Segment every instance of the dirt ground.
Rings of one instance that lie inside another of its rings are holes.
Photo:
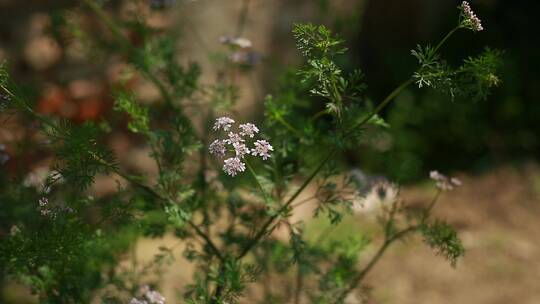
[[[540,206],[540,174],[538,166],[529,165],[517,167],[507,166],[479,176],[461,176],[464,186],[444,196],[436,210],[436,215],[447,220],[457,228],[466,249],[466,255],[458,264],[456,269],[452,269],[442,258],[435,256],[430,249],[419,244],[420,240],[395,246],[368,278],[368,283],[375,287],[373,294],[375,299],[372,303],[435,303],[439,304],[462,303],[492,304],[515,303],[531,304],[540,302],[540,246],[538,242]],[[426,201],[431,196],[418,186],[405,190],[404,197],[411,201]]]

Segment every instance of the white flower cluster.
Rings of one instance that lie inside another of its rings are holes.
[[[157,291],[150,289],[149,285],[145,285],[141,287],[139,292],[141,295],[139,298],[135,297],[130,300],[129,304],[165,304],[166,300],[164,296],[162,295]]]
[[[234,153],[234,157],[225,159],[223,169],[228,175],[233,176],[237,175],[240,172],[244,172],[246,167],[243,160],[247,155],[260,156],[264,161],[271,157],[270,153],[274,149],[267,140],[254,140],[252,149],[249,148],[245,140],[251,140],[260,132],[257,126],[251,123],[239,124],[237,133],[231,129],[235,121],[228,117],[221,117],[216,119],[213,130],[217,131],[222,130],[228,133],[227,138],[214,140],[209,146],[209,151],[210,153],[219,157],[224,157],[229,151]]]
[[[48,199],[45,197],[43,197],[39,199],[39,210],[42,216],[50,217],[53,219],[57,218],[56,217],[56,212],[55,212],[50,208]]]
[[[441,174],[437,171],[431,171],[430,174],[430,178],[436,181],[436,185],[440,190],[445,191],[450,191],[457,187],[461,186],[462,184],[460,180],[454,177],[448,177],[442,174]]]
[[[397,186],[389,182],[385,181],[380,181],[373,185],[370,190],[365,197],[363,201],[364,204],[367,208],[372,209],[375,207],[380,207],[385,205],[389,205],[395,202],[398,198],[399,191]]]
[[[12,225],[10,229],[10,233],[9,233],[11,237],[14,237],[15,236],[21,232],[21,230],[18,226],[14,225]]]
[[[463,26],[476,32],[482,31],[483,29],[482,24],[481,26],[481,21],[475,14],[472,10],[468,2],[467,1],[463,1],[460,7],[459,7],[462,13],[462,18],[463,18],[462,22]]]
[[[219,39],[220,43],[227,45],[238,47],[243,49],[252,47],[252,43],[249,39],[241,37],[221,36]]]
[[[39,210],[41,215],[47,217],[48,217],[54,220],[57,217],[58,213],[72,214],[76,211],[72,208],[68,206],[51,205],[47,197],[41,197],[38,202],[39,205],[38,210]]]
[[[221,36],[219,39],[220,43],[229,46],[232,52],[228,55],[228,59],[233,63],[243,66],[253,66],[260,61],[261,57],[259,54],[251,50],[252,46],[253,46],[252,42],[248,39],[241,37]]]

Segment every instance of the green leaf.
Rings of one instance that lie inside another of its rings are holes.
[[[459,239],[455,230],[454,230],[448,223],[437,220],[430,224],[428,223],[421,224],[420,231],[424,238],[424,242],[432,248],[436,249],[438,254],[448,259],[454,268],[458,259],[464,255],[465,251],[460,239]]]
[[[118,111],[122,111],[126,113],[130,116],[131,120],[128,124],[128,128],[131,132],[136,133],[141,133],[145,134],[149,132],[149,118],[148,109],[136,103],[134,99],[134,95],[126,92],[118,92],[115,96],[114,110]]]

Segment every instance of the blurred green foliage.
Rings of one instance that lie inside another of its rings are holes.
[[[503,63],[498,67],[501,85],[483,100],[475,101],[474,96],[457,96],[453,102],[448,102],[447,94],[433,90],[410,90],[382,115],[391,126],[382,149],[365,149],[350,157],[352,162],[373,172],[381,172],[397,181],[408,182],[424,178],[426,172],[436,167],[444,171],[460,170],[483,171],[503,162],[538,159],[540,152],[540,142],[538,134],[540,127],[540,92],[537,88],[540,78],[533,67],[540,65],[540,55],[537,51],[539,42],[535,38],[535,29],[540,28],[539,19],[530,15],[540,8],[539,3],[524,1],[473,2],[476,14],[483,20],[485,30],[478,33],[466,33],[464,39],[450,39],[445,47],[444,54],[450,65],[458,65],[457,59],[471,53],[480,54],[484,46],[502,50]],[[418,40],[435,41],[442,29],[453,25],[455,21],[451,10],[437,10],[441,14],[435,19],[424,20],[434,11],[422,8],[418,2],[407,9],[408,4],[393,18],[389,18],[372,2],[367,2],[363,15],[356,20],[362,25],[356,32],[347,34],[356,37],[346,60],[354,67],[358,66],[365,72],[370,88],[369,92],[376,101],[408,74],[415,59],[403,51],[412,48]],[[405,21],[413,27],[425,26],[430,29],[410,36],[401,36],[401,31],[390,31],[418,12],[424,15],[414,21]],[[383,35],[392,47],[377,47],[373,43],[381,40],[375,35]],[[382,24],[382,17],[387,25],[379,31],[373,31],[373,24]],[[487,53],[481,60],[494,62]],[[341,18],[336,17],[335,25],[339,27]],[[473,65],[478,62],[472,61],[464,66]],[[477,88],[474,92],[481,93],[483,89]]]
[[[537,51],[539,43],[535,37],[540,21],[531,14],[540,7],[539,3],[524,1],[472,1],[476,15],[481,18],[485,31],[465,33],[460,39],[453,38],[447,41],[443,54],[445,60],[438,63],[445,67],[461,67],[456,70],[465,69],[479,63],[483,66],[498,71],[499,78],[486,77],[484,84],[496,82],[501,84],[486,96],[482,87],[470,88],[474,95],[464,96],[452,90],[453,85],[441,82],[439,87],[428,90],[409,89],[381,115],[391,127],[384,136],[375,139],[376,145],[367,145],[362,149],[349,153],[349,161],[353,165],[374,173],[381,174],[400,182],[412,182],[425,178],[425,173],[434,168],[444,171],[466,170],[473,172],[481,172],[505,162],[518,162],[540,159],[540,141],[537,130],[540,130],[540,90],[536,89],[540,79],[533,67],[540,65],[540,55]],[[439,3],[422,1],[409,2],[391,1],[354,1],[346,4],[349,10],[340,10],[340,4],[325,0],[320,0],[318,4],[317,22],[329,24],[344,36],[345,45],[350,51],[338,59],[345,73],[361,69],[369,86],[365,93],[375,105],[381,101],[391,89],[408,77],[418,61],[409,51],[417,48],[416,43],[439,40],[441,32],[456,25],[453,10],[461,1],[443,1]],[[481,54],[485,55],[463,64],[460,60],[470,54]],[[459,86],[467,85],[468,79],[462,79]],[[500,55],[501,62],[490,55]]]

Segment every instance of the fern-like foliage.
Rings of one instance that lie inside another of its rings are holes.
[[[420,231],[424,239],[424,242],[436,250],[438,254],[449,260],[452,266],[456,267],[457,260],[465,254],[465,250],[453,227],[442,221],[436,220],[431,223],[425,223],[420,226]]]
[[[497,72],[501,65],[501,52],[490,48],[486,48],[483,53],[476,57],[470,57],[466,59],[462,65],[456,68],[452,68],[444,61],[433,47],[428,46],[426,47],[418,46],[416,50],[411,51],[412,55],[418,59],[420,67],[413,75],[415,81],[419,88],[426,87],[431,87],[449,96],[453,99],[457,98],[474,101],[485,100],[492,88],[500,84],[500,79],[496,76]]]

